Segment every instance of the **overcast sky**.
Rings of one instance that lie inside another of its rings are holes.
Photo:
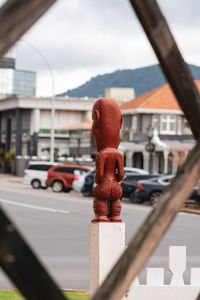
[[[52,78],[45,62],[44,58],[52,70],[55,83],[55,94],[74,88],[84,83],[97,75],[112,72],[118,69],[133,69],[157,63],[157,60],[145,35],[130,5],[128,0],[59,0],[52,7],[23,38],[24,41],[18,43],[17,50],[17,67],[20,68],[37,71],[38,75],[37,86],[37,96],[52,96]],[[199,66],[200,64],[200,43],[199,39],[200,25],[200,0],[159,0],[158,2],[162,10],[176,39],[180,49],[186,61]]]

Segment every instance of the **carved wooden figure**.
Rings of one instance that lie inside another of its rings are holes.
[[[123,156],[117,149],[120,142],[120,130],[122,122],[122,115],[118,104],[113,98],[100,98],[94,103],[92,114],[93,123],[92,127],[92,131],[96,144],[98,152],[96,158],[96,172],[95,181],[97,184],[93,192],[94,198],[93,208],[94,208],[95,217],[91,222],[121,222],[120,214],[121,208],[120,198],[122,193],[121,187],[119,183],[124,178],[124,169]]]

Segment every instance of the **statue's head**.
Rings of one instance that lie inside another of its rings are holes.
[[[117,149],[119,145],[120,141],[120,130],[122,122],[122,115],[118,104],[114,99],[110,98],[99,98],[95,103],[93,107],[92,116],[93,122],[92,129],[92,133],[95,139],[95,140],[98,152],[99,151],[106,147],[113,147]]]

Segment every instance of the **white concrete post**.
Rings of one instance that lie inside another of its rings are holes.
[[[146,271],[147,276],[146,279],[146,285],[140,285],[138,280],[130,286],[129,290],[126,295],[127,300],[165,300],[189,300],[187,299],[193,300],[197,299],[197,295],[199,294],[200,278],[200,268],[191,268],[191,285],[184,285],[183,274],[186,268],[186,246],[169,246],[169,268],[172,274],[171,284],[167,285],[164,284],[164,268],[147,268]]]
[[[125,248],[125,223],[91,223],[89,227],[90,235],[89,233],[90,245],[90,298],[98,288],[105,278]]]
[[[177,286],[182,285],[184,285],[183,276],[183,274],[186,268],[186,247],[170,246],[169,251],[169,268],[173,275],[171,281],[171,285]]]
[[[127,151],[126,154],[126,166],[128,167],[132,167],[132,159],[133,151]]]
[[[40,126],[40,109],[34,109],[31,113],[31,123],[30,121],[31,127],[31,134],[33,134],[35,132],[39,132]]]

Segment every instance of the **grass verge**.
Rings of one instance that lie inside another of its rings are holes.
[[[16,290],[0,290],[0,300],[25,300],[25,298]],[[85,292],[67,291],[62,292],[71,300],[89,300],[89,293]]]

